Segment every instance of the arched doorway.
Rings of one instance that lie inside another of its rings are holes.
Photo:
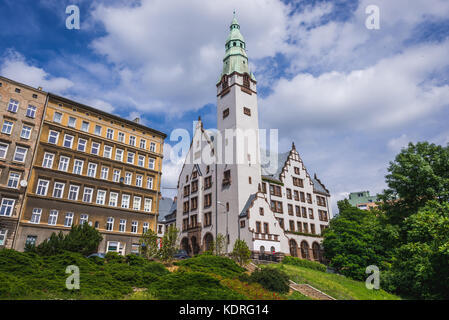
[[[320,245],[316,242],[315,241],[312,245],[313,259],[317,261],[321,261],[321,250]]]
[[[301,255],[303,259],[309,259],[310,261],[309,250],[309,246],[307,242],[306,241],[302,241],[301,244]]]
[[[213,236],[209,233],[208,233],[204,236],[203,243],[204,251],[212,251],[213,249]]]
[[[199,253],[200,249],[197,239],[195,236],[193,236],[192,235],[191,240],[193,255],[197,255]]]
[[[292,238],[289,242],[290,250],[290,255],[293,257],[297,257],[298,255],[298,247],[297,242],[293,239]]]
[[[186,251],[186,252],[189,256],[191,253],[190,247],[189,244],[188,237],[187,239],[186,237],[181,240],[181,249]]]

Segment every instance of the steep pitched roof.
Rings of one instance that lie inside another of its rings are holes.
[[[176,202],[173,201],[173,198],[163,197],[159,200],[159,211],[158,222],[162,222],[165,221],[166,217],[172,212],[173,206],[176,210]]]
[[[280,181],[280,175],[288,159],[290,152],[276,154],[268,152],[269,155],[267,155],[267,150],[262,149],[260,150],[261,160],[261,175],[272,180]],[[272,158],[278,162],[271,163]]]

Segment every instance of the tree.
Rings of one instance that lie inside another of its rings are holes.
[[[226,245],[227,240],[225,236],[223,234],[219,233],[218,232],[217,239],[212,242],[212,253],[218,256],[224,256],[226,252]]]
[[[231,255],[236,262],[241,266],[242,266],[249,262],[251,254],[251,253],[245,241],[243,240],[236,240],[234,246],[233,250],[231,254]]]
[[[178,250],[177,243],[179,232],[179,230],[174,226],[170,226],[165,233],[162,239],[161,247],[159,251],[159,255],[162,261],[169,262],[173,259],[173,256],[176,252]]]
[[[142,236],[142,237],[139,242],[140,243],[140,247],[139,249],[140,253],[148,259],[152,259],[157,257],[159,253],[158,237],[156,232],[152,229],[148,229]]]

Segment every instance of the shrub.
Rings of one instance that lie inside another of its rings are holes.
[[[211,273],[225,277],[232,277],[237,276],[246,270],[238,265],[231,259],[224,257],[220,256],[216,256],[208,254],[203,254],[192,258],[179,261],[174,264],[181,266],[188,267],[191,271],[195,271],[207,273]]]
[[[245,241],[243,240],[236,240],[234,246],[233,251],[231,254],[234,260],[241,266],[247,263],[250,259],[251,253]]]
[[[255,270],[250,276],[250,282],[254,282],[259,283],[263,287],[268,290],[284,294],[289,292],[289,279],[286,273],[278,269],[272,268],[266,267],[268,268],[259,269]]]
[[[308,260],[298,258],[289,256],[285,256],[282,262],[284,264],[292,265],[297,266],[303,267],[320,271],[325,272],[326,272],[327,268],[325,265],[320,263]]]

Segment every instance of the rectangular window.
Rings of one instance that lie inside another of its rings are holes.
[[[116,207],[118,202],[118,193],[114,192],[111,192],[109,198],[109,206],[111,206]]]
[[[204,208],[210,207],[212,204],[212,195],[211,193],[204,195]]]
[[[37,236],[28,235],[26,239],[26,241],[25,245],[27,246],[27,245],[31,246],[35,246],[37,240]]]
[[[116,161],[123,161],[123,153],[124,153],[122,149],[116,149],[116,153],[115,158]]]
[[[129,136],[129,144],[132,146],[136,146],[136,137],[134,136]]]
[[[74,117],[69,116],[68,122],[68,126],[72,128],[75,128],[76,126],[76,118]]]
[[[31,223],[38,224],[40,223],[41,213],[42,213],[42,209],[38,208],[34,208],[32,212],[32,213],[30,221]]]
[[[21,134],[21,138],[25,139],[29,139],[31,135],[32,129],[32,127],[30,126],[24,125],[22,128]]]
[[[136,175],[136,186],[138,187],[142,187],[143,180],[143,176],[141,175]]]
[[[70,213],[66,213],[65,219],[64,222],[64,226],[67,227],[71,227],[73,223],[73,220],[74,214],[69,212]]]
[[[91,150],[91,154],[97,155],[99,154],[100,144],[95,142],[92,142]]]
[[[294,212],[293,214],[293,205],[292,204],[288,204],[288,214],[292,216],[293,216]]]
[[[4,143],[0,143],[0,157],[1,159],[5,159],[6,157],[9,146],[9,145]]]
[[[127,158],[127,163],[132,164],[134,164],[134,161],[135,153],[131,152],[128,152],[127,155],[128,155]]]
[[[85,139],[80,138],[79,137],[78,142],[77,150],[81,152],[85,152],[86,150],[87,140]]]
[[[51,130],[49,132],[48,141],[49,143],[56,144],[58,143],[59,133],[59,132]]]
[[[124,143],[125,138],[125,134],[122,132],[118,132],[118,141],[122,143]]]
[[[49,181],[47,180],[39,179],[38,182],[36,192],[37,195],[46,196],[47,194],[49,183]]]
[[[312,204],[312,195],[309,193],[307,193],[307,202],[310,204]]]
[[[125,173],[125,178],[124,182],[126,185],[130,185],[132,181],[132,173],[128,172]]]
[[[145,198],[144,207],[144,211],[147,212],[151,212],[152,210],[152,199],[150,198]]]
[[[30,118],[35,118],[36,114],[36,112],[37,108],[35,106],[31,105],[29,105],[27,109],[26,116]]]
[[[155,168],[155,159],[150,157],[148,159],[148,165],[149,169],[150,169],[154,170]]]
[[[54,114],[53,121],[59,123],[61,123],[62,119],[62,113],[58,112],[55,112]]]
[[[292,193],[291,189],[287,188],[286,191],[287,200],[288,199],[292,199]]]
[[[108,178],[109,173],[109,169],[108,167],[104,167],[104,165],[101,169],[101,176],[100,178],[104,180],[107,180]]]
[[[53,166],[54,156],[55,156],[54,154],[45,152],[44,155],[42,165],[45,168],[52,168]]]
[[[5,120],[3,123],[2,129],[2,133],[7,134],[11,134],[13,126],[14,123],[10,121]]]
[[[1,202],[0,211],[0,216],[12,216],[13,211],[15,203],[15,200],[13,199],[3,198]]]
[[[111,139],[111,140],[113,139],[114,131],[113,129],[109,128],[107,128],[107,132],[106,135],[107,139]]]
[[[146,140],[145,139],[141,139],[140,142],[140,147],[141,149],[145,149],[146,147]]]
[[[312,219],[314,219],[314,213],[312,208],[309,208],[308,210],[309,214],[309,218]]]
[[[121,207],[124,208],[129,208],[130,200],[130,195],[124,194],[122,196],[122,200]]]
[[[67,172],[68,170],[70,159],[70,158],[64,156],[60,156],[58,168],[58,170],[62,171]]]
[[[306,209],[307,208],[303,207],[301,209],[302,216],[303,218],[307,218],[307,214]]]
[[[83,202],[87,202],[88,203],[92,202],[93,189],[91,188],[89,188],[85,187],[84,190],[83,198]]]
[[[73,172],[74,174],[78,174],[80,175],[82,174],[84,161],[83,160],[75,159],[74,163]]]
[[[89,122],[85,121],[82,121],[82,123],[81,130],[87,132],[89,131]]]
[[[126,220],[124,219],[120,219],[119,228],[119,232],[125,232],[126,230]]]
[[[137,221],[133,221],[132,224],[131,232],[133,233],[137,233],[138,229],[138,223]]]
[[[15,154],[14,155],[13,160],[19,162],[25,162],[25,159],[27,154],[28,148],[16,146]]]
[[[156,152],[156,144],[153,142],[151,142],[150,145],[150,151],[155,152]]]
[[[114,169],[113,174],[113,182],[119,182],[121,174],[121,170]]]
[[[96,204],[101,205],[105,205],[106,194],[106,190],[98,190],[97,193]]]
[[[96,176],[97,164],[93,163],[89,163],[88,166],[87,176],[95,178]]]
[[[20,181],[21,174],[17,172],[11,172],[10,171],[7,185],[9,188],[13,188],[17,189],[19,184],[19,179]]]
[[[223,119],[224,119],[229,116],[229,108],[226,108],[223,112]]]
[[[294,193],[294,199],[295,201],[299,201],[299,192],[295,190]]]
[[[70,185],[69,190],[68,199],[73,201],[77,201],[78,199],[79,189],[80,187],[76,185]]]
[[[12,99],[10,99],[10,102],[9,102],[7,110],[14,113],[17,113],[19,106],[19,101]]]
[[[72,148],[74,139],[74,136],[73,136],[66,134],[65,133],[63,144],[64,147],[68,148]]]
[[[245,115],[250,116],[251,116],[251,110],[249,108],[245,107],[243,109]]]
[[[97,135],[101,135],[101,133],[102,127],[99,125],[95,125],[95,128],[94,133]]]
[[[145,156],[143,155],[138,155],[138,166],[144,167],[145,161]]]
[[[148,231],[149,227],[149,226],[148,222],[144,222],[143,225],[143,232],[144,234]]]
[[[153,177],[147,177],[147,189],[153,189]]]
[[[56,182],[54,184],[53,193],[53,197],[56,198],[62,198],[63,196],[64,189],[65,185],[64,183]]]
[[[58,213],[60,213],[56,210],[51,210],[49,215],[48,224],[51,225],[56,225],[57,223]]]
[[[134,196],[133,203],[133,209],[136,210],[141,210],[141,197]]]
[[[5,244],[6,240],[7,230],[0,230],[0,246],[6,245]]]
[[[86,214],[82,214],[81,213],[80,218],[79,224],[82,225],[85,223],[88,223],[88,215]]]
[[[112,147],[107,145],[105,145],[104,148],[103,156],[110,159],[111,157],[112,159]]]

